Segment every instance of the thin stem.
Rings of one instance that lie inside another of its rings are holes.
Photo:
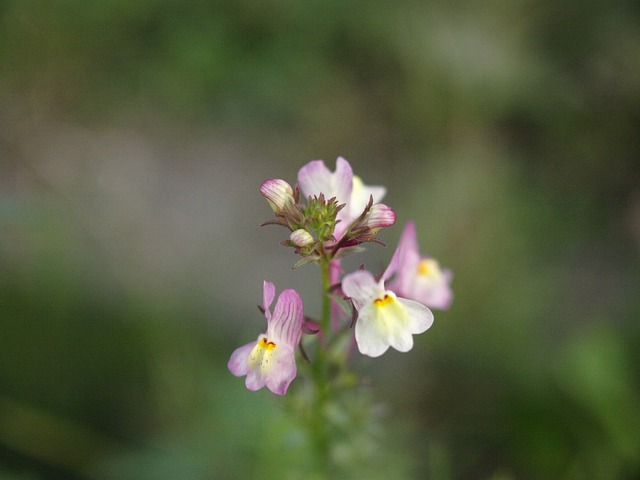
[[[331,332],[331,303],[329,294],[329,290],[331,285],[331,270],[329,261],[324,261],[319,264],[321,270],[322,286],[322,310],[320,322],[321,332],[325,340],[329,339]]]
[[[331,321],[331,303],[329,293],[329,289],[331,281],[330,270],[330,263],[322,260],[319,264],[321,274],[322,296],[322,307],[320,321],[320,341],[315,356],[313,368],[313,378],[315,385],[314,394],[315,392],[314,406],[311,419],[311,432],[316,450],[318,472],[327,475],[330,469],[330,462],[328,422],[326,418],[326,404],[330,396],[329,374],[327,348],[332,336]]]

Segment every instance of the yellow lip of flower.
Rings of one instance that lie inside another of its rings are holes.
[[[388,305],[393,302],[394,302],[395,298],[395,297],[392,292],[385,292],[384,297],[375,299],[373,303],[377,306],[379,307],[383,307]]]
[[[420,261],[417,267],[418,273],[421,276],[438,277],[442,274],[438,262],[434,259],[429,258],[425,258]]]
[[[264,337],[258,342],[257,346],[264,348],[267,350],[273,350],[276,346],[275,342],[270,341],[265,337]]]
[[[262,369],[267,369],[269,366],[269,362],[273,354],[273,350],[278,346],[273,342],[268,340],[267,337],[262,337],[256,344],[252,350],[249,356],[247,361],[250,366],[261,365]]]

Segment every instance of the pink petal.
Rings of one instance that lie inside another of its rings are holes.
[[[274,363],[271,367],[269,371],[265,376],[266,386],[275,394],[283,395],[287,392],[288,387],[295,377],[297,372],[295,360],[295,351],[283,345],[282,349],[278,348],[279,352],[271,359]]]
[[[332,174],[325,165],[323,160],[315,160],[308,163],[299,170],[298,175],[298,183],[301,190],[305,196],[310,196],[322,194],[329,195],[333,192],[332,179]]]
[[[305,333],[310,334],[317,334],[320,330],[320,328],[318,324],[312,321],[309,321],[305,319],[303,325],[304,334]]]
[[[442,272],[443,280],[442,290],[439,296],[439,301],[437,305],[433,305],[433,309],[434,308],[445,310],[449,309],[453,300],[454,295],[451,287],[451,283],[453,279],[453,273],[448,268]]]
[[[334,197],[341,203],[345,203],[350,200],[352,185],[353,174],[349,163],[340,156],[336,163],[336,172],[332,173],[326,166],[323,160],[319,160],[311,161],[300,169],[298,173],[298,184],[303,193],[307,196],[317,196],[322,192],[327,199]]]
[[[252,391],[255,391],[260,389],[266,385],[266,377],[263,372],[262,368],[258,367],[249,370],[245,382],[246,388]]]
[[[304,319],[302,298],[295,290],[287,289],[280,294],[271,319],[268,325],[267,336],[279,345],[282,344],[295,349],[300,339]]]
[[[233,352],[228,362],[228,368],[232,374],[239,377],[245,375],[249,372],[248,358],[253,348],[257,343],[254,341],[238,348]]]
[[[264,281],[263,286],[263,306],[265,310],[265,315],[268,321],[271,317],[270,306],[275,296],[275,286],[272,282]]]
[[[421,289],[417,289],[416,293],[417,293],[415,300],[419,301],[428,307],[443,310],[445,310],[449,308],[453,300],[453,292],[444,275],[440,282],[428,288]]]
[[[386,280],[390,278],[393,274],[398,274],[398,278],[394,281],[394,286],[399,290],[404,290],[405,277],[411,277],[411,275],[403,275],[403,273],[408,271],[416,266],[420,259],[419,248],[416,235],[415,226],[413,221],[408,221],[405,225],[397,246],[389,265],[385,271],[382,278]],[[388,287],[393,290],[392,286]]]

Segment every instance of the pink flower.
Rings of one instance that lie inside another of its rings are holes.
[[[390,346],[401,352],[408,352],[413,346],[413,334],[419,334],[430,328],[433,323],[433,314],[427,307],[415,301],[397,297],[392,291],[385,289],[384,278],[376,281],[372,273],[364,270],[359,270],[345,276],[342,282],[342,289],[345,295],[351,299],[358,313],[357,321],[355,327],[355,336],[359,351],[363,354],[372,357],[378,357],[387,351]]]
[[[256,342],[252,342],[240,347],[233,352],[228,363],[229,370],[236,376],[246,376],[246,388],[254,391],[266,386],[275,394],[284,395],[297,372],[295,360],[295,350],[300,340],[304,318],[302,300],[299,294],[294,290],[288,289],[281,292],[272,315],[269,308],[275,296],[275,287],[273,283],[264,281],[263,305],[268,323],[267,332],[259,336]]]
[[[335,172],[331,172],[322,160],[311,161],[300,169],[298,175],[298,184],[305,196],[319,196],[321,192],[328,199],[335,197],[339,204],[346,204],[345,208],[339,211],[336,219],[340,221],[336,226],[334,237],[338,240],[342,237],[351,223],[363,213],[372,195],[375,205],[385,196],[386,188],[382,186],[370,186],[364,185],[361,179],[354,175],[349,162],[342,157],[337,158]],[[389,213],[386,219],[389,224],[388,219]]]
[[[389,283],[388,288],[403,297],[417,301],[431,308],[442,309],[448,309],[453,299],[453,293],[450,286],[452,279],[452,272],[448,270],[442,270],[437,260],[420,255],[414,223],[410,221],[406,224],[391,262],[384,274],[385,279],[393,277]]]

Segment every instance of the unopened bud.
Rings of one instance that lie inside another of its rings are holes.
[[[366,219],[366,226],[375,231],[379,230],[381,228],[392,226],[396,220],[396,214],[394,210],[383,204],[376,204],[371,206]]]
[[[293,242],[296,246],[300,247],[304,247],[310,245],[314,242],[314,238],[307,230],[303,229],[298,229],[291,233],[290,238],[291,242]]]
[[[260,192],[266,199],[272,209],[276,214],[284,210],[285,206],[291,203],[292,205],[295,201],[293,195],[294,193],[292,188],[286,181],[279,179],[266,179],[260,187]]]

